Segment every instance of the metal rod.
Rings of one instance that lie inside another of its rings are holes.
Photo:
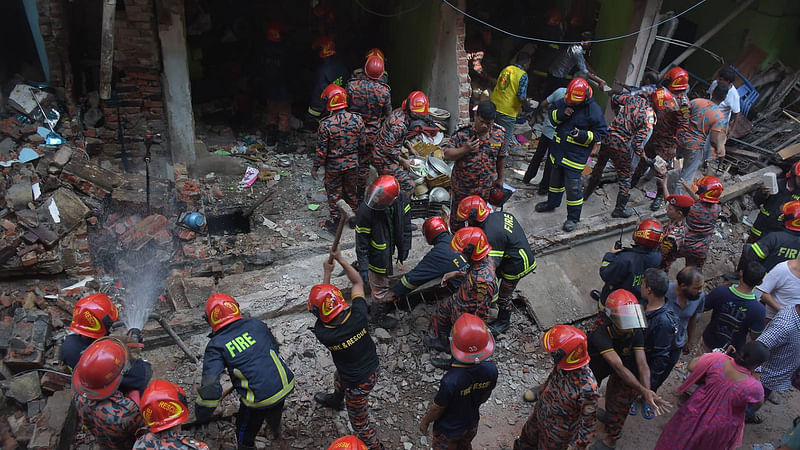
[[[193,363],[199,364],[199,361],[195,355],[191,353],[189,349],[179,336],[175,332],[169,324],[160,314],[156,313],[150,313],[149,319],[157,321],[176,343],[181,350],[188,356]]]

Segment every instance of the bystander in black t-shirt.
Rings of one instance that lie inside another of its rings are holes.
[[[613,350],[618,354],[624,366],[638,377],[638,368],[633,351],[639,349],[644,350],[644,334],[642,329],[634,329],[631,333],[617,334],[609,320],[604,319],[602,324],[588,336],[588,352],[590,356],[590,367],[596,378],[598,385],[605,378],[613,373],[613,369],[602,355]]]
[[[734,286],[718,286],[706,295],[705,310],[713,310],[711,319],[703,333],[703,342],[710,349],[721,348],[728,344],[732,344],[740,352],[747,339],[747,333],[759,334],[763,331],[765,319],[765,306],[756,299],[754,294],[746,294],[741,292]]]
[[[335,365],[343,383],[347,387],[357,386],[378,369],[379,363],[376,351],[376,347],[368,332],[368,310],[364,297],[357,297],[352,299],[351,309],[341,312],[346,315],[342,323],[337,326],[326,324],[319,320],[315,324],[314,333],[319,341],[329,349]]]
[[[449,438],[459,437],[467,431],[477,427],[480,417],[479,406],[486,401],[496,385],[498,374],[497,368],[494,362],[484,361],[476,365],[454,363],[441,380],[439,390],[434,400],[437,405],[446,408],[443,414],[433,425],[434,432],[443,434]]]

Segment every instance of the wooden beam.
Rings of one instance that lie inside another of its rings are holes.
[[[104,0],[102,14],[101,49],[99,75],[99,90],[100,98],[106,100],[111,99],[111,86],[114,50],[114,32],[116,4],[116,0]]]

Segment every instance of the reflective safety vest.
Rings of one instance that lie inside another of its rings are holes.
[[[495,104],[497,112],[501,113],[507,116],[516,117],[521,109],[521,102],[518,96],[519,84],[520,79],[526,72],[515,65],[509,65],[503,69],[498,77],[496,85],[491,95],[491,101]]]

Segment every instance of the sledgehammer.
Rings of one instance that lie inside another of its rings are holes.
[[[341,237],[345,224],[351,220],[354,216],[353,210],[344,199],[340,199],[336,202],[336,206],[340,214],[340,216],[337,231],[331,248],[331,252],[328,260],[328,264],[332,263],[334,259],[333,254],[335,254],[338,248]]]

